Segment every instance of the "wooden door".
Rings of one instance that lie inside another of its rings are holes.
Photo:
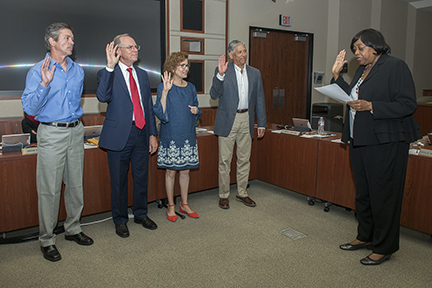
[[[249,62],[251,66],[257,68],[261,71],[266,101],[267,122],[271,123],[286,124],[292,125],[292,117],[310,119],[312,50],[313,35],[304,33],[250,27],[250,35]]]

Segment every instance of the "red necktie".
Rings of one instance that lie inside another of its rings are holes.
[[[129,73],[130,88],[132,97],[133,107],[135,119],[135,124],[138,128],[142,129],[145,125],[145,120],[142,108],[139,97],[138,89],[134,78],[132,74],[132,68],[126,68]]]

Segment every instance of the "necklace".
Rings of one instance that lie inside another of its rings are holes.
[[[365,73],[368,68],[369,68],[370,64],[368,64],[363,71],[363,72],[359,80],[356,85],[356,90],[357,96],[359,91],[359,86],[361,85],[364,80],[365,77],[364,76]]]

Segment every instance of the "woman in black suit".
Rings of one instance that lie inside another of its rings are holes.
[[[417,106],[414,85],[410,70],[403,61],[388,55],[391,51],[380,32],[373,29],[367,29],[359,32],[353,37],[350,47],[360,65],[355,74],[350,85],[339,75],[345,60],[346,51],[342,50],[338,55],[332,69],[333,78],[331,83],[336,83],[352,97],[353,101],[348,102],[342,141],[350,144],[350,154],[352,170],[355,181],[356,191],[356,213],[358,221],[358,233],[356,239],[339,247],[344,250],[356,250],[362,248],[372,249],[373,253],[359,261],[365,265],[377,265],[389,259],[391,255],[399,249],[399,235],[402,200],[408,156],[409,144],[422,137],[419,127],[413,116]]]

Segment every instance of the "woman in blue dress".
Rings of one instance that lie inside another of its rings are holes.
[[[189,207],[187,199],[188,195],[190,169],[199,168],[198,150],[196,136],[196,122],[199,118],[202,112],[198,105],[197,94],[195,86],[184,79],[188,76],[190,65],[188,62],[188,54],[184,52],[176,52],[168,56],[163,67],[162,83],[158,86],[156,102],[153,107],[155,115],[160,119],[161,123],[159,137],[159,147],[157,165],[158,168],[166,169],[165,178],[165,183],[168,202],[167,216],[168,220],[174,222],[178,219],[175,213],[174,194],[174,185],[176,172],[179,171],[179,182],[181,190],[181,195],[180,212],[188,214],[191,218],[199,218],[198,214]]]

